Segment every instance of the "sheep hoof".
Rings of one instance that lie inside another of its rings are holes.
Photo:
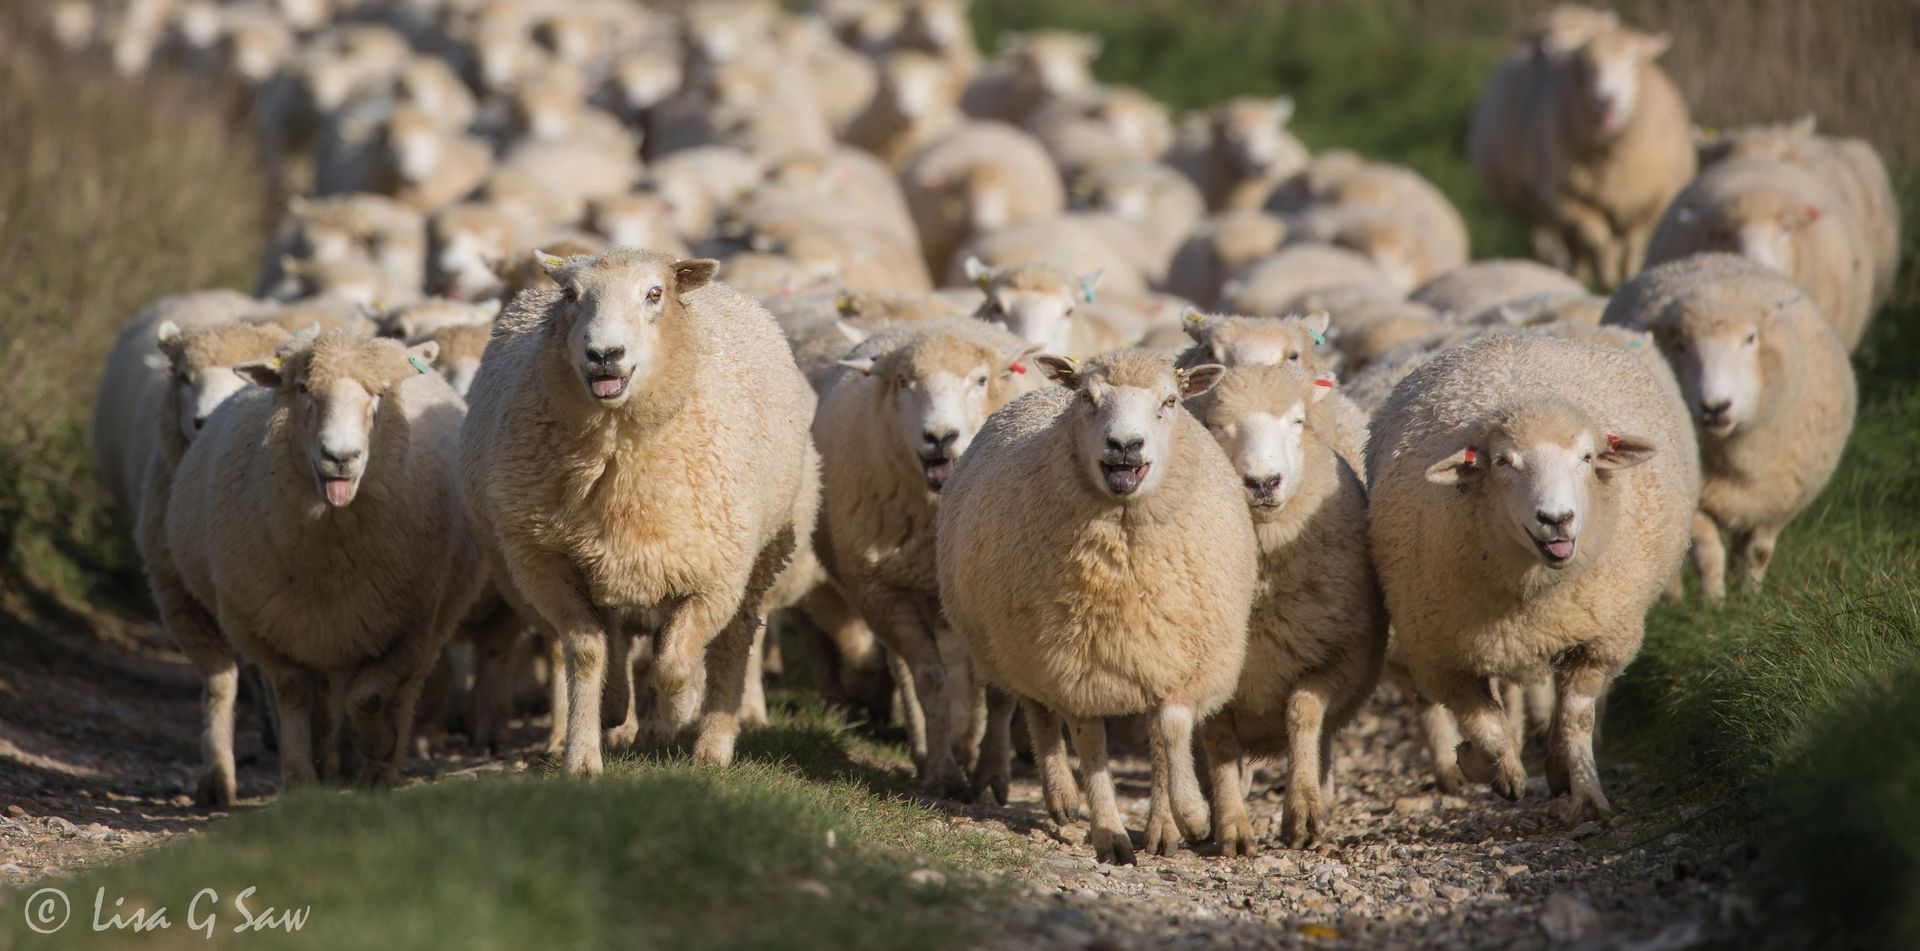
[[[1080,808],[1080,803],[1077,790],[1070,787],[1063,789],[1045,792],[1046,806],[1050,818],[1058,825],[1067,825],[1075,821]]]
[[[624,749],[632,747],[638,740],[640,733],[640,725],[637,717],[630,717],[625,721],[604,731],[605,741],[609,748],[616,749]]]
[[[1282,820],[1282,840],[1289,848],[1300,849],[1312,846],[1320,840],[1325,824],[1324,810],[1319,802],[1310,797],[1303,796],[1296,799],[1291,798],[1285,803]]]
[[[1603,821],[1612,816],[1612,810],[1606,797],[1598,788],[1574,789],[1570,795],[1567,812],[1568,824],[1576,826],[1587,821]]]
[[[1448,795],[1458,795],[1467,787],[1468,781],[1462,771],[1457,764],[1450,763],[1435,769],[1435,786],[1442,793]]]
[[[1109,828],[1094,825],[1089,829],[1088,842],[1093,845],[1098,860],[1117,865],[1130,865],[1135,863],[1133,846],[1125,830]]]
[[[229,809],[236,797],[235,783],[232,777],[222,775],[217,771],[208,771],[199,780],[195,795],[196,806],[217,810]]]
[[[1247,815],[1243,811],[1241,814],[1225,819],[1216,825],[1212,838],[1218,846],[1223,857],[1252,856],[1258,851],[1250,821]]]
[[[970,784],[970,792],[975,802],[985,802],[983,793],[990,793],[995,803],[1002,807],[1010,806],[1010,778],[1004,761],[994,765],[988,765],[988,760],[995,758],[982,755],[976,765]]]
[[[1150,854],[1169,856],[1175,853],[1183,843],[1183,837],[1175,821],[1168,810],[1156,809],[1150,811],[1146,830],[1145,849]]]
[[[1197,807],[1182,809],[1177,798],[1174,807],[1174,820],[1186,839],[1193,841],[1203,840],[1207,836],[1210,824],[1210,815],[1203,800]]]
[[[1499,774],[1492,782],[1493,791],[1509,801],[1517,801],[1524,791],[1525,777],[1524,771],[1516,768],[1512,770],[1501,769]]]
[[[1494,761],[1470,742],[1463,742],[1456,748],[1456,757],[1459,773],[1468,781],[1476,783],[1492,782],[1495,778]]]

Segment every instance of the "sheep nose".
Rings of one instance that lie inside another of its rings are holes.
[[[1545,527],[1558,529],[1562,531],[1569,529],[1574,518],[1574,513],[1570,512],[1553,513],[1536,510],[1536,520]]]
[[[922,432],[923,440],[927,447],[942,453],[946,453],[950,451],[957,440],[957,430],[949,429],[927,429]]]
[[[357,461],[362,455],[361,449],[341,450],[323,449],[321,455],[324,462],[334,466],[345,466]]]
[[[1130,454],[1139,452],[1144,444],[1144,438],[1139,436],[1118,438],[1109,436],[1106,441],[1108,450],[1115,453]]]
[[[1702,415],[1709,418],[1718,418],[1724,416],[1731,410],[1731,400],[1722,400],[1711,402],[1702,399],[1699,404]]]
[[[196,416],[193,421],[193,427],[196,432],[202,429],[206,423],[207,417],[203,416]]]
[[[1283,477],[1277,475],[1263,479],[1257,476],[1250,475],[1243,478],[1245,486],[1258,498],[1265,499],[1273,496],[1278,492],[1282,484]]]
[[[617,363],[624,358],[626,351],[623,346],[614,346],[599,348],[589,346],[584,353],[591,363],[602,365]]]

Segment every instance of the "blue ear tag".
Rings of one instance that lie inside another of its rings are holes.
[[[409,363],[420,373],[425,374],[430,372],[430,367],[426,361],[416,355],[409,355]]]
[[[1087,303],[1091,303],[1095,301],[1095,291],[1093,285],[1085,280],[1081,280],[1080,285],[1084,299]]]
[[[1643,345],[1644,341],[1641,337],[1634,337],[1628,341],[1627,346],[1628,349],[1636,349]]]
[[[1327,340],[1324,334],[1309,327],[1304,329],[1317,346],[1326,346]]]

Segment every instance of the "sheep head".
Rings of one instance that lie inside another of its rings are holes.
[[[1286,127],[1294,112],[1294,102],[1285,96],[1274,99],[1239,97],[1218,106],[1213,117],[1213,130],[1217,147],[1241,173],[1254,177],[1262,177],[1298,157],[1288,141]]]
[[[965,262],[965,274],[987,295],[975,317],[1004,327],[1016,335],[1049,351],[1062,352],[1069,349],[1078,304],[1093,302],[1105,270],[1097,270],[1077,277],[1049,264],[1032,263],[992,269],[973,257]]]
[[[1654,337],[1673,370],[1698,431],[1705,437],[1723,440],[1764,417],[1784,375],[1784,367],[1793,344],[1791,332],[1771,308],[1751,306],[1720,306],[1708,300],[1671,305],[1653,323]],[[1781,304],[1804,306],[1802,297]]]
[[[1580,555],[1604,546],[1606,532],[1611,528],[1599,509],[1609,501],[1595,489],[1606,485],[1613,473],[1648,461],[1656,451],[1654,444],[1643,437],[1600,429],[1583,410],[1564,400],[1548,397],[1509,406],[1495,414],[1459,449],[1428,467],[1425,478],[1438,485],[1454,486],[1494,510],[1482,513],[1511,544],[1510,552],[1555,569],[1570,567]]]
[[[161,354],[166,358],[170,380],[165,402],[182,443],[190,441],[217,407],[247,384],[231,370],[237,365],[272,356],[278,346],[289,338],[286,330],[274,324],[235,323],[184,330],[167,320],[157,327],[156,338]]]
[[[513,249],[515,228],[510,218],[497,208],[482,204],[461,204],[446,209],[434,215],[429,228],[429,282],[433,291],[459,300],[478,300],[499,295],[504,287],[500,272]]]
[[[1002,50],[1014,66],[1015,81],[1027,95],[1063,98],[1083,92],[1092,85],[1091,64],[1103,51],[1103,42],[1099,36],[1065,31],[1046,30],[1030,33],[1002,33]]]
[[[1081,364],[1064,357],[1043,355],[1035,359],[1050,380],[1079,394],[1071,409],[1070,428],[1073,454],[1098,493],[1124,502],[1150,496],[1164,482],[1166,470],[1177,456],[1181,402],[1206,393],[1226,370],[1217,364],[1180,369],[1168,357],[1149,351],[1132,350],[1106,354]]]
[[[1618,137],[1632,119],[1643,80],[1643,69],[1668,50],[1671,40],[1666,34],[1645,34],[1627,29],[1613,29],[1596,34],[1569,57],[1568,65],[1577,90],[1572,105],[1579,116],[1602,142]]]
[[[717,272],[719,262],[709,259],[677,260],[655,252],[620,250],[601,254],[560,258],[535,252],[562,294],[555,311],[555,329],[565,334],[567,355],[582,378],[587,395],[600,406],[614,408],[627,403],[635,376],[646,380],[660,361],[664,347],[661,330],[683,321],[683,296],[708,284]]]
[[[1312,375],[1292,364],[1281,366],[1250,366],[1231,370],[1196,408],[1196,416],[1206,425],[1241,477],[1255,516],[1277,511],[1293,499],[1301,487],[1309,445],[1324,425],[1316,408],[1335,385],[1330,377]]]
[[[1183,357],[1182,363],[1218,363],[1231,368],[1261,365],[1299,365],[1313,372],[1329,370],[1326,344],[1330,318],[1326,311],[1304,316],[1274,318],[1208,314],[1189,310],[1182,320],[1183,327],[1196,346]]]
[[[957,336],[942,334],[911,343],[878,357],[850,358],[839,362],[876,380],[875,398],[894,415],[900,446],[908,450],[931,491],[938,493],[987,417],[1024,389],[1021,381],[1029,371],[1025,361],[1040,350],[1036,345],[1008,353]]]
[[[1806,201],[1784,189],[1754,187],[1715,205],[1703,212],[1687,206],[1676,213],[1701,236],[1700,251],[1716,250],[1739,254],[1792,277],[1798,264],[1797,248],[1801,233],[1819,221],[1824,212],[1820,206]]]
[[[329,507],[344,508],[354,501],[371,465],[383,400],[401,380],[427,371],[438,354],[438,344],[430,341],[409,348],[393,340],[332,331],[313,338],[297,337],[281,347],[275,357],[241,364],[233,369],[246,381],[274,390],[297,453],[309,464],[316,487]]]

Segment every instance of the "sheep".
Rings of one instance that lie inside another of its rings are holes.
[[[274,357],[234,368],[259,388],[244,390],[210,418],[179,464],[166,511],[166,545],[190,598],[185,611],[167,611],[163,618],[178,641],[194,626],[202,637],[223,635],[267,675],[277,702],[282,790],[315,782],[315,727],[329,775],[338,759],[326,730],[330,685],[338,688],[355,742],[362,780],[390,786],[407,749],[415,701],[438,654],[478,592],[479,566],[463,512],[454,464],[463,406],[444,380],[426,370],[435,348],[331,332],[293,342]]]
[[[1373,259],[1359,252],[1326,244],[1304,242],[1286,245],[1270,255],[1243,266],[1224,282],[1219,293],[1219,307],[1233,312],[1252,314],[1278,314],[1299,297],[1311,291],[1352,284],[1384,284],[1388,279]]]
[[[1664,209],[1694,175],[1697,160],[1686,135],[1690,125],[1686,102],[1654,61],[1671,43],[1666,35],[1649,35],[1622,28],[1596,34],[1551,72],[1534,113],[1525,123],[1529,141],[1508,146],[1534,149],[1535,245],[1549,261],[1608,287],[1618,287],[1640,269],[1648,241]]]
[[[1100,171],[1112,165],[1155,161],[1168,151],[1174,139],[1173,123],[1165,106],[1141,91],[1126,87],[1099,87],[1076,96],[1055,100],[1042,106],[1029,115],[1024,124],[1042,143],[1068,180]]]
[[[1177,250],[1206,217],[1205,201],[1191,181],[1172,167],[1157,161],[1115,161],[1085,175],[1081,180],[1084,202],[1091,208],[1107,212],[1134,224],[1153,255],[1147,275],[1156,288],[1166,286],[1169,266]]]
[[[1237,97],[1216,106],[1208,116],[1203,134],[1186,136],[1175,147],[1170,161],[1199,183],[1212,211],[1262,208],[1279,185],[1308,165],[1308,151],[1286,128],[1296,108],[1290,97],[1273,99]]]
[[[943,62],[955,80],[963,84],[972,78],[980,67],[980,57],[968,11],[969,0],[909,0],[904,6],[893,41],[899,48],[921,50],[935,55]]]
[[[917,322],[882,331],[854,348],[841,360],[839,380],[826,387],[812,428],[822,461],[823,505],[819,551],[828,573],[883,643],[911,669],[914,695],[923,710],[925,756],[921,778],[928,789],[953,799],[977,793],[960,773],[972,696],[958,688],[968,678],[945,669],[939,644],[953,636],[941,629],[934,561],[934,525],[942,488],[988,415],[1032,387],[1040,375],[1025,363],[1038,348],[1002,329],[962,318]]]
[[[690,253],[686,242],[673,226],[670,205],[659,193],[641,191],[622,195],[603,196],[591,202],[588,209],[588,224],[591,230],[605,238],[610,246],[646,248],[684,257]]]
[[[483,140],[443,129],[428,113],[409,105],[397,106],[381,130],[381,149],[373,190],[392,196],[413,209],[429,213],[466,198],[480,187],[494,167],[493,152]]]
[[[1428,305],[1411,301],[1372,301],[1354,302],[1331,311],[1332,343],[1341,356],[1342,371],[1348,374],[1359,373],[1374,361],[1400,345],[1424,339],[1439,328],[1442,316]]]
[[[247,385],[233,368],[272,356],[290,335],[274,324],[224,323],[183,328],[167,319],[151,331],[164,357],[163,395],[143,417],[153,436],[143,464],[140,504],[132,513],[135,543],[146,571],[150,594],[165,619],[182,617],[199,612],[176,568],[167,541],[167,509],[176,471],[191,442],[217,408]],[[203,681],[202,744],[205,767],[195,792],[196,803],[214,808],[229,808],[237,792],[233,744],[234,703],[238,686],[237,659],[233,648],[214,626],[186,622],[168,625],[169,632]]]
[[[1556,702],[1547,769],[1550,791],[1571,793],[1567,816],[1574,823],[1610,812],[1593,760],[1592,737],[1599,703],[1609,683],[1640,649],[1646,610],[1672,579],[1686,550],[1700,463],[1682,450],[1686,425],[1657,379],[1629,352],[1604,345],[1532,334],[1500,334],[1458,344],[1439,353],[1401,381],[1377,416],[1368,447],[1370,540],[1396,639],[1394,648],[1423,700],[1445,705],[1467,736],[1458,753],[1461,772],[1512,800],[1520,795],[1525,777],[1514,735],[1504,721],[1488,678],[1523,684],[1554,675]]]
[[[1699,438],[1704,474],[1699,513],[1693,522],[1694,562],[1708,600],[1724,599],[1727,551],[1720,532],[1731,535],[1734,557],[1745,566],[1745,581],[1757,588],[1770,564],[1779,532],[1823,490],[1837,465],[1852,426],[1857,400],[1854,376],[1844,348],[1808,295],[1779,273],[1740,257],[1708,253],[1651,268],[1626,287],[1602,318],[1605,323],[1652,331],[1660,349],[1672,365]]]
[[[919,150],[966,120],[959,108],[960,85],[946,64],[931,54],[904,48],[888,54],[881,63],[879,89],[864,113],[855,120],[846,137],[848,142],[873,153],[897,171]]]
[[[1092,87],[1091,64],[1102,52],[1103,40],[1097,36],[1060,30],[1043,30],[1027,33],[1004,31],[1000,34],[1002,58],[977,72],[962,93],[961,106],[966,113],[977,119],[1023,124],[1034,111],[1051,101],[1076,97]]]
[[[497,578],[564,640],[568,697],[563,773],[576,777],[601,773],[602,700],[617,726],[627,703],[627,630],[650,614],[660,615],[652,684],[668,723],[679,729],[691,724],[704,691],[704,712],[694,756],[704,763],[731,762],[751,648],[760,627],[759,603],[799,541],[811,535],[818,504],[818,462],[807,431],[815,399],[765,310],[712,279],[718,264],[623,248],[600,255],[548,260],[558,290],[525,292],[503,315],[474,381],[461,451],[468,506]],[[614,688],[602,694],[611,660]]]
[[[1849,351],[1858,347],[1874,314],[1876,274],[1869,247],[1842,196],[1820,175],[1787,161],[1752,156],[1716,162],[1676,197],[1655,231],[1646,256],[1650,266],[1665,263],[1705,251],[1727,251],[1741,254],[1793,277],[1832,322],[1837,334]]]
[[[425,263],[428,241],[426,220],[421,214],[386,196],[363,193],[311,199],[296,197],[288,201],[287,215],[266,255],[255,293],[263,297],[292,297],[301,293],[299,283],[283,270],[286,259],[325,264],[352,261],[374,264],[381,273],[378,295],[382,301],[395,305],[418,299],[425,281]]]
[[[508,150],[500,159],[500,171],[518,174],[551,197],[559,223],[576,221],[584,217],[589,203],[596,199],[622,195],[631,191],[641,175],[641,163],[631,150],[614,148],[586,139],[564,138],[552,140],[524,140]]]
[[[969,282],[976,284],[986,296],[975,313],[977,319],[1000,325],[1032,343],[1039,344],[1054,353],[1088,355],[1123,346],[1128,342],[1122,333],[1090,314],[1078,312],[1082,304],[1093,302],[1104,275],[1099,271],[1075,276],[1058,267],[1042,263],[1026,263],[991,269],[977,259],[969,258],[965,269]]]
[[[1071,212],[1059,216],[1031,221],[973,237],[957,250],[942,282],[950,287],[971,284],[977,279],[970,269],[973,261],[991,267],[1005,267],[1038,260],[1068,271],[1083,273],[1099,270],[1104,274],[1101,285],[1108,293],[1137,298],[1149,293],[1153,274],[1163,271],[1165,262],[1153,245],[1157,240],[1154,224],[1099,212]]]
[[[1332,381],[1292,364],[1235,368],[1192,406],[1241,476],[1259,550],[1259,573],[1250,619],[1246,664],[1231,703],[1200,726],[1200,740],[1212,774],[1212,837],[1226,856],[1251,853],[1254,847],[1239,765],[1243,750],[1289,753],[1289,770],[1282,821],[1282,839],[1291,847],[1307,847],[1325,834],[1327,801],[1331,796],[1331,738],[1354,715],[1380,678],[1387,639],[1387,621],[1367,542],[1366,492],[1358,476],[1332,447],[1339,423],[1322,411]]]
[[[157,329],[167,322],[185,331],[237,321],[263,310],[262,302],[236,291],[203,291],[163,298],[143,310],[116,339],[104,363],[91,423],[91,454],[96,471],[117,508],[134,522],[149,457],[154,453],[160,431],[150,420],[168,385],[168,358],[158,345]],[[202,418],[238,386],[223,387],[232,374],[206,374],[207,395],[195,400]]]
[[[1281,218],[1260,210],[1231,210],[1218,214],[1199,224],[1176,250],[1169,265],[1166,289],[1194,301],[1199,307],[1220,307],[1219,294],[1229,276],[1246,266],[1275,252],[1288,238],[1287,225]]]
[[[1431,308],[1454,322],[1470,322],[1503,306],[1526,300],[1557,300],[1587,296],[1585,287],[1561,271],[1532,261],[1505,259],[1493,259],[1474,262],[1442,274],[1413,290],[1408,300]]]
[[[1886,300],[1899,266],[1900,252],[1901,210],[1885,165],[1870,143],[1861,139],[1815,136],[1816,120],[1811,114],[1795,122],[1781,126],[1757,126],[1704,137],[1696,133],[1703,164],[1710,166],[1725,158],[1759,156],[1786,160],[1812,171],[1829,181],[1845,203],[1870,252],[1875,274],[1873,299],[1876,308]]]
[[[1298,176],[1299,187],[1268,201],[1268,209],[1289,214],[1289,233],[1296,240],[1322,241],[1352,248],[1375,258],[1391,278],[1407,289],[1439,273],[1468,263],[1471,245],[1463,217],[1441,191],[1424,177],[1406,167],[1365,161],[1338,159],[1320,162]]]
[[[414,304],[391,309],[378,318],[379,333],[413,345],[431,339],[442,328],[467,325],[489,327],[499,313],[500,303],[494,299],[475,304],[445,298],[431,298]]]
[[[1326,346],[1330,317],[1324,312],[1303,316],[1264,318],[1187,312],[1181,325],[1194,344],[1178,356],[1177,365],[1184,368],[1214,363],[1233,369],[1241,367],[1295,365],[1333,384],[1340,354]],[[1364,470],[1362,454],[1368,435],[1368,415],[1345,395],[1336,392],[1321,414],[1326,422],[1326,437],[1344,461],[1357,472]]]
[[[1066,195],[1057,172],[1041,145],[1028,134],[1002,122],[968,122],[914,154],[901,173],[901,181],[931,274],[944,274],[956,248],[969,237],[1028,221],[1056,216],[1065,208]]]
[[[518,246],[518,230],[512,218],[499,208],[483,203],[463,203],[440,210],[429,221],[429,248],[427,260],[428,290],[459,300],[475,301],[498,297],[504,289],[500,273]]]
[[[989,721],[980,756],[996,794],[1004,787],[1008,723],[1015,698],[1022,702],[1050,816],[1069,822],[1078,798],[1061,741],[1059,716],[1068,719],[1085,774],[1091,814],[1090,841],[1100,861],[1132,862],[1134,852],[1119,814],[1107,761],[1105,717],[1150,713],[1153,778],[1145,848],[1168,855],[1182,839],[1204,836],[1209,818],[1191,759],[1194,724],[1217,712],[1234,694],[1246,653],[1248,618],[1255,587],[1257,547],[1239,478],[1223,452],[1181,403],[1207,391],[1225,370],[1215,365],[1177,370],[1168,356],[1128,350],[1080,363],[1045,355],[1035,361],[1057,385],[1025,395],[990,417],[944,487],[936,529],[936,571],[947,620],[965,641],[981,676],[1000,689],[989,694]]]

